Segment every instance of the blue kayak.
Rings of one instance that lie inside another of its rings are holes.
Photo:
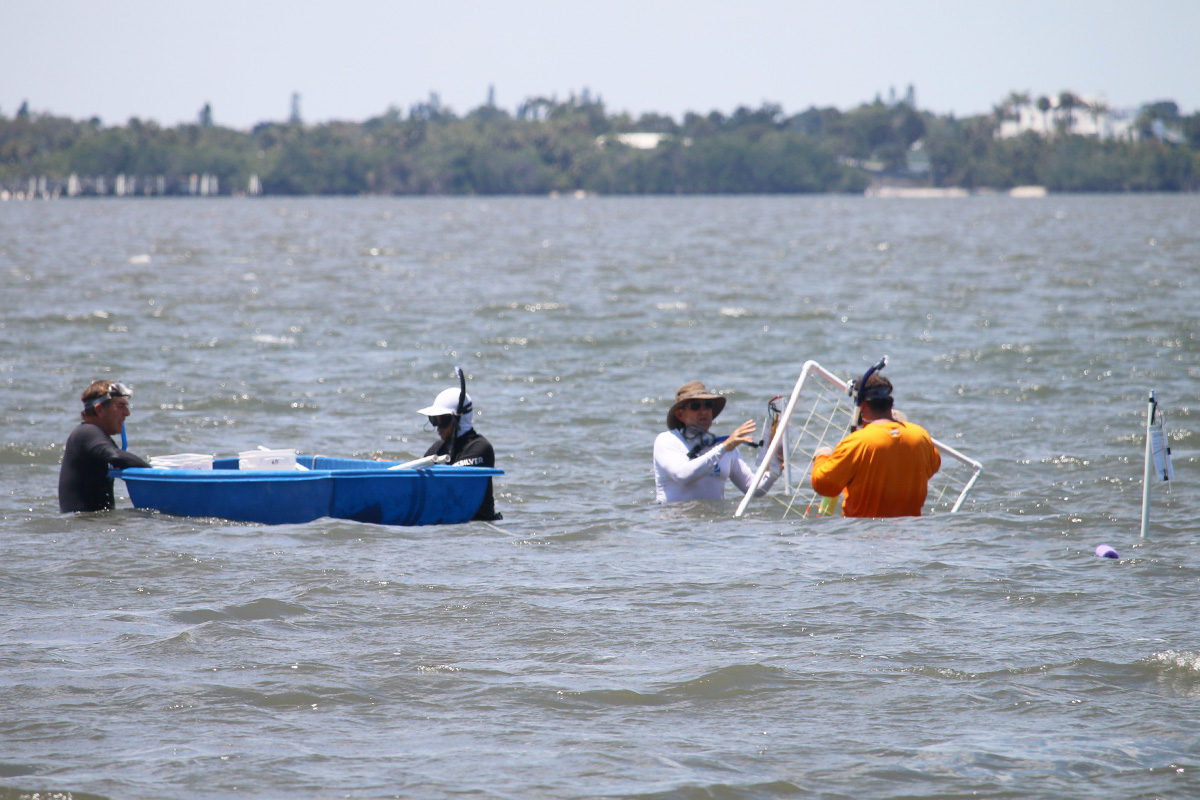
[[[408,526],[463,523],[471,519],[481,503],[490,478],[504,474],[496,468],[435,465],[412,469],[388,469],[400,463],[297,455],[296,462],[304,470],[239,470],[239,458],[214,459],[212,470],[133,468],[109,472],[125,482],[133,506],[184,517],[209,517],[266,524],[296,524],[327,517],[379,524]]]

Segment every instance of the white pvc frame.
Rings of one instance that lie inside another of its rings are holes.
[[[805,385],[810,379],[823,381],[845,396],[851,385],[848,381],[841,379],[815,361],[810,360],[805,362],[768,448],[761,458],[753,480],[735,512],[734,517],[741,517],[777,453],[787,440],[787,431]],[[971,475],[962,488],[949,513],[954,513],[959,510],[982,471],[982,464],[934,438],[933,443],[942,455],[962,463],[971,469]],[[790,489],[791,463],[785,459],[784,485]]]

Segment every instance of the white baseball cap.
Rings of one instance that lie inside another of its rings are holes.
[[[457,414],[460,390],[456,388],[448,388],[439,393],[436,397],[432,405],[418,410],[416,413],[427,416],[439,416],[449,414]],[[472,403],[469,393],[464,397],[464,416],[472,412]]]

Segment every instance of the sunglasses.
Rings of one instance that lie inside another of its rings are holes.
[[[438,416],[429,416],[428,419],[431,425],[438,429],[449,425],[452,421],[452,415],[442,415]]]
[[[710,399],[706,400],[693,400],[688,403],[687,408],[692,411],[698,411],[701,409],[713,409],[715,405],[714,401]]]

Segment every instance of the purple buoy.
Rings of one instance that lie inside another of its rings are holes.
[[[1098,545],[1095,550],[1095,555],[1098,557],[1115,559],[1119,559],[1119,555],[1115,549],[1107,545]]]

